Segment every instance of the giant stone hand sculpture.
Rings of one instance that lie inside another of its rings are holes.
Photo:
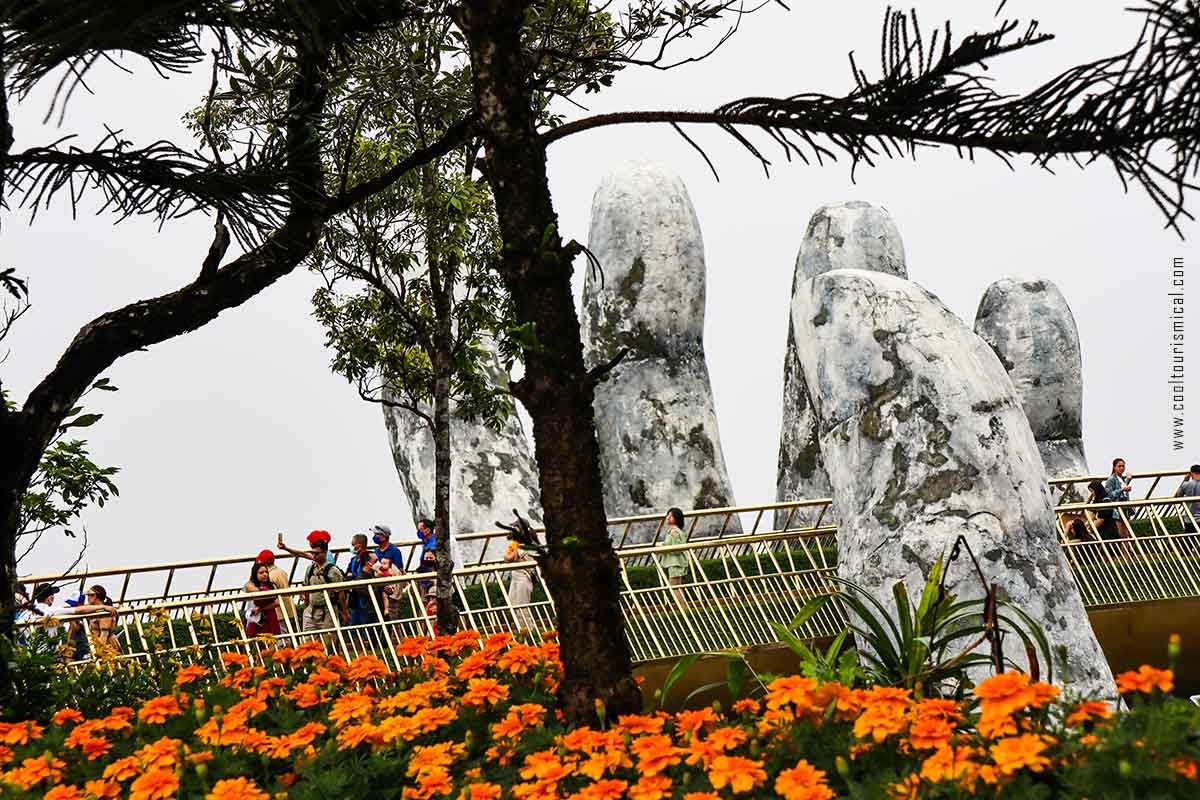
[[[514,412],[499,431],[493,431],[481,422],[463,420],[455,411],[452,402],[451,433],[452,464],[450,485],[452,541],[456,567],[477,563],[480,557],[496,560],[502,556],[507,542],[502,538],[492,539],[485,554],[481,542],[460,542],[456,537],[464,533],[495,529],[495,520],[510,517],[513,508],[523,509],[537,524],[541,522],[538,473],[521,421]],[[426,422],[407,410],[384,406],[384,416],[397,473],[414,515],[432,516],[434,505],[435,469],[433,436]],[[497,360],[493,365],[496,383],[507,380]],[[408,538],[397,535],[397,541]]]
[[[799,359],[813,401],[821,451],[833,491],[834,511],[838,522],[839,574],[862,585],[893,609],[892,583],[904,580],[911,593],[917,591],[937,558],[949,552],[960,533],[967,538],[989,582],[997,583],[1002,595],[1042,624],[1054,653],[1056,681],[1068,674],[1074,690],[1112,695],[1112,675],[1095,637],[1056,536],[1053,509],[1041,458],[1012,381],[991,348],[929,293],[910,281],[877,272],[838,269],[799,284],[791,307]],[[962,599],[983,596],[977,578],[959,562],[950,566],[949,588]],[[1015,643],[1006,654],[1024,660]]]
[[[667,507],[708,508],[733,505],[733,495],[721,447],[703,344],[706,275],[703,244],[698,220],[682,180],[661,165],[629,162],[605,175],[593,198],[589,245],[600,266],[589,271],[584,283],[582,321],[585,359],[590,367],[607,363],[624,349],[628,356],[596,387],[595,408],[607,513],[610,517],[663,512]],[[644,526],[627,541],[641,541],[653,534],[656,526]],[[735,516],[727,529],[741,531]]]
[[[1049,478],[1075,477],[1089,474],[1082,441],[1082,368],[1079,338],[1075,320],[1061,291],[1049,280],[1006,278],[990,284],[981,301],[975,319],[975,330],[994,350],[1011,377],[1031,427]]]
[[[820,206],[810,219],[795,264],[792,288],[793,297],[803,281],[834,269],[853,268],[877,271],[907,278],[903,244],[897,227],[886,210],[860,200]],[[822,462],[817,439],[816,421],[805,380],[797,359],[794,327],[789,320],[788,337],[784,360],[783,412],[778,460],[776,501],[826,498],[830,496],[830,485]],[[775,528],[796,527],[814,521],[815,512],[789,512],[781,510],[776,513]]]

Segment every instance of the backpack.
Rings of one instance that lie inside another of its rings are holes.
[[[315,587],[325,584],[338,582],[330,579],[330,570],[337,569],[336,564],[326,562],[321,566],[320,575],[320,580],[316,582],[312,581],[316,568],[315,564],[310,566],[306,572],[305,579],[305,585]],[[325,594],[318,591],[310,592],[309,606],[315,608],[326,608]],[[343,590],[328,591],[329,598],[336,606],[339,598],[344,592]]]

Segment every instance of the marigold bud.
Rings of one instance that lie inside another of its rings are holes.
[[[848,780],[850,776],[850,768],[846,759],[843,756],[839,755],[835,758],[835,769],[842,778]]]
[[[1181,638],[1179,634],[1175,633],[1170,635],[1168,642],[1168,654],[1171,659],[1177,659],[1181,652]]]

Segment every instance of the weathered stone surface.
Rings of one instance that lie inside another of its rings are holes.
[[[464,420],[452,411],[451,432],[452,465],[450,490],[451,506],[451,524],[453,535],[495,529],[495,521],[511,519],[514,507],[537,525],[541,522],[538,473],[521,421],[515,414],[510,416],[500,431],[492,431],[480,422]],[[408,411],[384,406],[384,416],[395,467],[415,518],[433,517],[435,476],[433,436],[426,422]],[[478,561],[483,545],[451,539],[456,565]],[[502,557],[507,541],[498,538],[491,542],[485,557],[490,559]],[[408,532],[399,531],[394,533],[400,541],[416,537]],[[495,366],[497,382],[502,378],[498,362]]]
[[[907,278],[903,244],[897,227],[886,210],[861,200],[820,206],[810,219],[795,264],[792,288],[793,297],[802,282],[833,269],[851,268],[878,271]],[[784,501],[830,497],[830,484],[821,460],[814,415],[807,387],[797,359],[794,330],[790,320],[784,362],[783,410],[778,459],[776,501]],[[775,528],[794,527],[811,522],[815,514],[776,512]]]
[[[997,583],[1003,596],[1042,623],[1055,654],[1055,681],[1069,673],[1073,689],[1112,694],[1112,676],[1096,640],[1056,537],[1051,497],[1033,435],[1011,380],[991,348],[929,293],[910,281],[876,272],[837,269],[800,285],[791,306],[798,353],[816,413],[821,450],[832,487],[838,527],[839,575],[859,583],[892,609],[891,585],[900,579],[915,593],[939,556],[948,554],[960,533],[968,541],[989,581]],[[966,562],[951,565],[947,585],[962,599],[982,596],[982,589]],[[1006,653],[1020,663],[1025,657],[1014,640]]]
[[[584,284],[582,318],[585,358],[589,366],[606,363],[624,348],[629,355],[596,390],[595,406],[608,516],[659,513],[669,507],[712,508],[735,503],[722,451],[703,345],[706,276],[703,244],[698,220],[682,180],[660,165],[636,162],[615,167],[601,182],[593,198],[589,247],[600,263],[600,270],[589,270]],[[630,540],[641,540],[655,528],[635,532]],[[729,528],[739,530],[735,517]]]
[[[988,286],[977,310],[975,330],[994,350],[1011,377],[1031,427],[1048,474],[1052,478],[1079,476],[1089,474],[1082,441],[1082,366],[1078,331],[1071,311],[1059,288],[1048,280],[1032,278],[1004,278]]]

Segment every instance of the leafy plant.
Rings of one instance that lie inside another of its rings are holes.
[[[978,668],[990,666],[994,674],[1019,665],[1004,656],[1001,643],[1006,632],[1014,633],[1023,645],[1035,678],[1040,677],[1040,664],[1045,663],[1048,681],[1052,679],[1052,661],[1049,643],[1039,625],[1021,609],[998,599],[994,585],[983,598],[961,601],[946,591],[943,558],[939,558],[930,572],[915,605],[910,599],[906,585],[901,580],[891,587],[897,609],[889,610],[869,591],[851,581],[833,577],[840,588],[837,593],[813,598],[787,627],[775,625],[782,642],[802,656],[811,677],[858,668],[869,683],[909,688],[919,695],[951,695],[959,697],[972,685],[971,674]],[[793,634],[806,620],[831,601],[845,605],[850,622],[826,653],[818,657]],[[854,634],[857,652],[855,663],[839,654],[848,634]],[[992,652],[980,651],[986,643]],[[957,555],[959,542],[952,557]]]

